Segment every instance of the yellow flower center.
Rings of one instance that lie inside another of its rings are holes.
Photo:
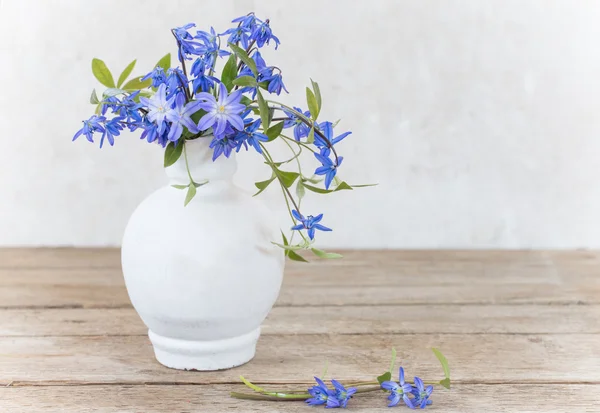
[[[219,113],[223,113],[225,112],[225,108],[224,105],[222,105],[218,107],[218,111]]]

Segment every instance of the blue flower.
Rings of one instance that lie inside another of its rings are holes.
[[[89,142],[93,142],[93,136],[94,132],[100,132],[104,133],[105,129],[101,124],[106,121],[106,118],[103,116],[92,115],[88,120],[83,121],[83,126],[74,136],[72,140],[76,140],[80,135],[84,134]]]
[[[193,36],[187,31],[195,26],[195,23],[189,23],[184,26],[171,29],[179,45],[179,60],[182,61],[188,58],[189,55],[199,55],[205,52],[205,47],[200,43],[193,40]]]
[[[314,386],[308,389],[308,392],[312,397],[306,400],[305,402],[310,405],[320,405],[328,403],[329,396],[335,397],[335,392],[327,388],[323,381],[317,377],[313,377],[317,383],[317,386]]]
[[[223,153],[228,159],[232,151],[236,146],[236,142],[231,134],[220,137],[215,135],[214,137],[209,145],[209,147],[214,149],[212,160],[215,161]]]
[[[220,49],[217,40],[218,36],[212,26],[210,33],[203,31],[197,31],[195,38],[202,40],[204,44],[205,48],[204,52],[206,56],[206,62],[208,66],[212,66],[214,63],[217,57],[221,57],[230,55],[230,52]]]
[[[333,135],[333,124],[330,122],[324,122],[318,125],[320,132],[324,135],[328,142],[325,141],[319,134],[315,133],[315,139],[314,143],[316,147],[323,148],[327,148],[336,144],[352,133],[350,131],[342,133],[342,134],[334,138]]]
[[[185,98],[183,94],[178,94],[175,99],[175,107],[167,112],[166,117],[168,121],[172,122],[168,139],[173,142],[178,140],[183,132],[183,127],[187,127],[190,132],[194,133],[198,132],[197,126],[191,118],[191,115],[199,110],[202,102],[194,101],[185,104]]]
[[[143,77],[142,76],[141,81],[146,81],[144,80],[152,79],[152,83],[151,86],[155,88],[157,88],[162,84],[166,82],[166,76],[164,71],[162,67],[158,66],[153,69],[153,70]]]
[[[122,117],[116,117],[105,123],[105,129],[102,135],[100,142],[100,148],[102,148],[104,141],[105,137],[107,138],[110,145],[113,146],[114,144],[114,136],[119,136],[120,132],[123,128],[123,125],[120,123],[125,119]]]
[[[314,156],[321,162],[322,166],[317,168],[314,173],[317,175],[325,175],[325,188],[328,189],[335,176],[337,172],[337,168],[342,164],[343,158],[342,156],[337,157],[336,161],[332,160],[328,157],[330,153],[329,149],[324,148],[321,153],[315,153]]]
[[[415,388],[413,388],[411,392],[415,397],[413,401],[415,406],[419,406],[422,410],[428,405],[432,403],[432,402],[429,398],[433,391],[433,386],[429,385],[425,388],[423,381],[418,377],[414,377]]]
[[[265,76],[260,80],[269,82],[267,89],[270,94],[275,93],[279,96],[283,88],[287,94],[289,93],[282,81],[282,76],[280,72],[275,74],[271,73],[269,76]]]
[[[192,83],[193,92],[195,93],[199,91],[208,92],[213,88],[218,79],[212,76],[209,76],[205,74],[207,67],[206,62],[202,58],[198,58],[193,64],[191,68],[191,75],[195,77]]]
[[[219,35],[229,35],[227,42],[235,44],[240,43],[243,49],[247,49],[249,42],[249,36],[250,32],[245,28],[241,26],[237,26],[239,27],[231,28]]]
[[[146,139],[150,143],[155,141],[163,147],[167,145],[168,141],[167,137],[170,131],[168,125],[164,122],[163,132],[159,134],[159,128],[156,124],[145,119],[143,123],[141,123],[140,127],[145,130],[141,133],[140,139]]]
[[[409,395],[413,389],[411,385],[405,382],[404,375],[404,369],[400,366],[399,375],[399,383],[392,381],[384,381],[381,385],[382,388],[391,392],[390,396],[388,398],[390,401],[389,407],[396,406],[399,402],[401,398],[407,406],[414,409],[415,407],[412,400],[409,397]]]
[[[293,113],[284,109],[284,113],[290,118],[284,121],[284,128],[294,127],[294,137],[296,141],[300,141],[301,138],[308,136],[310,129],[300,118]],[[302,113],[308,118],[311,116],[309,111],[302,112],[302,108],[294,107],[297,112]]]
[[[333,230],[318,223],[322,220],[323,214],[320,214],[315,217],[310,215],[306,218],[297,211],[292,209],[292,214],[296,220],[300,221],[301,223],[296,225],[291,228],[293,230],[299,230],[306,229],[309,237],[312,241],[314,238],[315,230],[317,229],[323,231],[331,231]]]
[[[142,116],[138,110],[142,107],[141,103],[135,101],[140,92],[141,91],[137,91],[127,96],[121,101],[121,105],[117,111],[118,115],[124,117],[127,123],[127,126],[130,131],[133,131],[140,127],[142,120]]]
[[[222,83],[219,84],[219,95],[218,100],[211,94],[204,92],[197,94],[196,98],[203,101],[199,107],[205,110],[208,113],[202,117],[198,124],[199,130],[206,130],[212,126],[215,136],[220,135],[224,132],[227,125],[229,124],[238,130],[244,130],[244,123],[240,113],[247,107],[240,103],[239,104],[242,94],[241,90],[236,91],[228,95],[226,86]]]
[[[335,397],[330,397],[327,402],[327,407],[339,407],[346,408],[349,399],[356,393],[357,389],[353,387],[347,389],[340,383],[336,380],[332,379],[331,381],[335,389]]]
[[[188,81],[182,70],[178,68],[169,68],[167,72],[166,84],[168,88],[167,99],[171,98],[174,95],[179,92],[183,93],[183,89],[187,86]]]
[[[165,121],[167,112],[172,108],[172,102],[166,98],[166,84],[161,84],[152,98],[141,97],[140,102],[148,108],[147,118],[158,125],[158,133],[162,134],[166,125]]]
[[[255,26],[249,38],[256,41],[256,45],[260,48],[264,46],[265,42],[268,45],[271,39],[275,42],[275,49],[277,49],[280,42],[278,38],[273,34],[269,24],[268,20]]]
[[[113,114],[114,113],[119,109],[120,101],[116,96],[111,96],[103,99],[103,101],[101,109],[101,115],[105,115],[107,113],[108,109],[111,109]]]
[[[254,147],[257,152],[262,154],[263,152],[260,146],[259,142],[267,142],[269,138],[264,134],[257,131],[261,124],[261,120],[255,120],[249,119],[249,125],[242,131],[237,134],[235,138],[237,143],[237,147],[236,152],[240,150],[243,144],[247,149],[249,144]]]
[[[232,20],[232,23],[239,23],[239,27],[246,29],[252,30],[256,26],[256,22],[259,21],[255,16],[256,15],[252,12],[246,15],[242,16],[241,16]]]

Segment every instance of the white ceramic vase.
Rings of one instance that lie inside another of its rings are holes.
[[[279,233],[270,211],[263,202],[235,185],[231,180],[237,168],[234,154],[228,159],[222,156],[213,162],[208,137],[186,142],[186,148],[190,171],[195,182],[210,181],[207,185],[199,187],[195,198],[184,208],[185,191],[170,186],[176,184],[187,185],[189,181],[184,155],[166,171],[171,183],[148,196],[137,208],[128,222],[122,245],[122,267],[128,292],[133,305],[148,328],[157,360],[167,367],[189,370],[219,370],[241,365],[253,358],[261,324],[277,299],[283,276],[284,252],[270,242],[279,239]]]

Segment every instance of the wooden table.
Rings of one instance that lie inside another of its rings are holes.
[[[0,412],[112,412],[308,412],[315,411],[300,402],[243,401],[229,398],[229,391],[245,391],[238,378],[240,374],[255,382],[280,387],[296,383],[305,388],[329,361],[329,376],[345,380],[371,380],[388,367],[391,347],[398,349],[398,358],[409,374],[432,380],[444,378],[439,365],[429,348],[439,347],[450,361],[453,384],[451,391],[435,388],[431,410],[447,412],[600,412],[600,252],[535,252],[397,251],[347,252],[344,260],[314,262],[310,265],[288,262],[284,284],[278,303],[266,321],[255,359],[242,367],[220,372],[186,372],[167,369],[155,361],[145,328],[131,306],[122,280],[118,249],[0,249],[0,394]],[[387,411],[385,394],[377,392],[356,396],[348,405],[354,411],[370,412]]]

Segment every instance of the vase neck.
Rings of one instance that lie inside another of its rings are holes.
[[[209,147],[212,137],[203,137],[192,140],[185,141],[185,147],[179,159],[171,166],[165,169],[171,185],[187,185],[189,181],[188,171],[186,165],[186,153],[187,155],[187,165],[194,182],[201,183],[207,180],[214,183],[220,181],[231,182],[234,175],[237,169],[237,163],[233,152],[229,158],[221,156],[213,162],[212,158],[213,154],[213,149]]]

